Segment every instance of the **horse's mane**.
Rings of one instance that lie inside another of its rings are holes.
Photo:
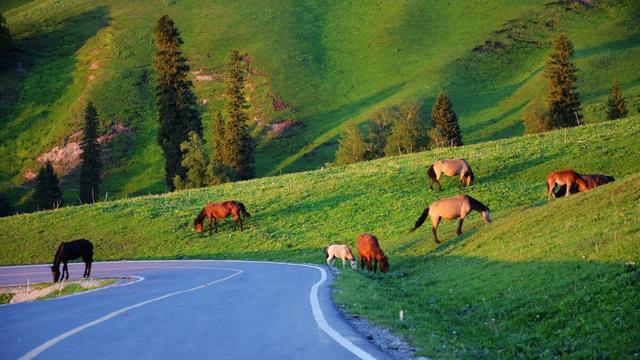
[[[489,210],[488,207],[483,204],[479,201],[470,196],[466,195],[467,199],[468,198],[472,209],[475,209],[481,211],[485,211]]]
[[[194,221],[194,225],[202,224],[204,220],[205,216],[205,209],[203,208]]]
[[[471,181],[474,182],[475,180],[474,174],[470,166],[469,168],[469,176]]]
[[[60,262],[60,258],[63,251],[64,246],[64,242],[62,242],[59,246],[55,254],[53,263],[53,267],[58,267],[59,269]]]

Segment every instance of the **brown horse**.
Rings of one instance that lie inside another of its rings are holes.
[[[572,186],[577,186],[579,192],[584,192],[590,189],[590,184],[580,175],[573,170],[569,169],[568,170],[554,171],[549,174],[546,181],[547,186],[547,190],[548,200],[555,196],[553,191],[556,185],[563,186],[561,185],[566,185],[565,195],[567,196],[570,195],[570,191]]]
[[[230,215],[232,215],[235,221],[234,231],[239,226],[241,231],[243,231],[243,223],[241,215],[248,217],[252,216],[247,212],[243,203],[232,200],[219,203],[208,203],[199,214],[194,221],[194,227],[199,234],[203,231],[203,222],[205,218],[208,218],[209,224],[209,233],[211,233],[212,227],[212,222],[216,233],[218,229],[216,220],[226,218]]]
[[[606,184],[615,181],[615,178],[611,176],[600,174],[590,174],[586,175],[581,175],[582,178],[587,181],[588,189],[592,189],[598,186]],[[556,198],[564,196],[566,193],[566,185],[561,185],[554,193]],[[580,191],[575,183],[569,190],[572,195]]]
[[[64,280],[69,278],[69,274],[67,264],[69,260],[71,260],[82,257],[85,264],[85,269],[82,277],[89,277],[93,260],[93,245],[89,240],[81,239],[72,241],[66,242],[62,242],[59,246],[55,254],[53,266],[50,266],[54,283],[60,279]],[[63,263],[62,275],[60,272],[60,264]]]
[[[443,173],[448,176],[454,176],[459,174],[460,178],[460,186],[468,186],[473,184],[474,176],[472,169],[465,159],[457,159],[453,160],[438,160],[435,162],[428,168],[427,173],[430,180],[430,189],[433,190],[433,185],[434,183],[438,185],[439,190],[441,190],[441,184],[439,180]]]
[[[454,197],[438,200],[430,204],[423,212],[416,222],[411,232],[414,231],[422,225],[428,216],[431,217],[433,238],[436,244],[441,243],[438,239],[436,230],[442,218],[450,220],[460,218],[456,234],[461,236],[463,222],[466,216],[473,210],[481,212],[482,218],[487,225],[491,222],[489,208],[477,200],[467,195],[459,195]]]
[[[357,245],[361,267],[363,271],[366,263],[367,270],[376,272],[377,264],[379,262],[381,272],[386,273],[389,271],[389,266],[388,259],[383,252],[379,245],[378,239],[373,235],[364,233],[358,236],[357,239]]]

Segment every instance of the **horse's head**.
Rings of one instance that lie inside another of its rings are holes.
[[[50,266],[51,271],[52,275],[52,278],[54,283],[58,281],[60,277],[60,272],[59,268],[55,268],[54,266]]]
[[[379,260],[380,266],[380,271],[383,273],[387,273],[389,270],[389,264],[388,259],[387,257],[383,255],[381,259]]]
[[[355,270],[357,269],[357,263],[355,259],[353,259],[350,261],[352,269]]]
[[[203,230],[203,224],[201,223],[194,222],[194,229],[195,229],[197,233],[201,233]]]
[[[194,223],[194,229],[199,233],[201,233],[203,230],[203,224],[205,215],[204,214],[204,210],[199,213],[199,215],[195,218]]]
[[[469,172],[466,178],[466,185],[468,186],[473,185],[475,179],[473,171],[470,169],[469,168]]]
[[[483,221],[486,223],[484,224],[490,224],[491,222],[491,217],[490,212],[488,207],[487,206],[486,210],[481,212]]]

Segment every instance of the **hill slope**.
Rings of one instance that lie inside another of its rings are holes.
[[[640,117],[524,137],[373,161],[351,166],[265,178],[197,190],[73,207],[0,219],[0,264],[51,262],[57,244],[62,240],[86,237],[95,243],[96,260],[172,258],[258,259],[323,263],[323,247],[331,243],[353,243],[360,232],[376,233],[390,259],[391,273],[381,276],[344,272],[337,280],[335,297],[351,311],[403,334],[426,355],[448,357],[488,356],[493,357],[541,356],[624,357],[638,352],[638,296],[639,272],[625,272],[622,264],[627,261],[640,262],[640,234],[636,219],[640,198],[640,163],[636,162],[640,148]],[[428,191],[425,167],[437,158],[465,157],[475,169],[477,183],[463,191],[490,205],[495,223],[485,227],[475,213],[465,223],[462,237],[454,237],[455,222],[444,222],[438,229],[443,244],[435,248],[427,228],[410,235],[408,231],[425,206],[433,200],[459,193],[455,179],[445,179],[443,192]],[[245,232],[233,232],[231,220],[225,221],[217,235],[201,236],[190,231],[192,220],[205,202],[233,198],[244,202],[252,216],[245,221]],[[616,182],[583,194],[546,203],[544,178],[551,170],[570,167],[585,173],[604,173],[616,176]],[[398,304],[406,311],[406,322],[397,322]]]
[[[198,97],[210,101],[202,108],[206,124],[220,104],[221,82],[215,80],[230,49],[246,52],[254,59],[256,94],[268,108],[270,93],[290,106],[289,110],[270,115],[270,122],[290,117],[305,123],[284,140],[261,139],[256,162],[258,176],[318,168],[334,158],[335,140],[346,120],[363,121],[379,107],[397,104],[408,98],[419,98],[428,109],[437,90],[448,90],[462,123],[465,142],[470,143],[521,134],[521,111],[530,99],[539,97],[544,86],[541,70],[550,39],[560,32],[567,32],[577,48],[576,59],[587,122],[601,120],[611,78],[619,77],[635,112],[640,83],[636,67],[640,49],[640,5],[634,1],[596,1],[592,7],[578,4],[503,1],[454,3],[405,1],[395,2],[343,2],[331,3],[268,1],[258,6],[199,0],[143,1],[103,0],[88,2],[77,0],[15,1],[3,5],[5,14],[16,39],[15,61],[0,73],[0,107],[2,126],[0,133],[0,180],[4,185],[21,183],[26,170],[37,168],[35,158],[56,145],[60,145],[81,126],[79,114],[88,100],[95,102],[105,126],[115,123],[126,125],[130,131],[109,146],[112,160],[103,186],[112,196],[163,191],[162,158],[155,140],[155,110],[153,98],[153,78],[149,68],[154,50],[150,32],[156,19],[166,13],[171,15],[183,34],[185,53],[193,68],[206,76],[194,79]],[[76,197],[71,176],[65,186],[69,200]]]

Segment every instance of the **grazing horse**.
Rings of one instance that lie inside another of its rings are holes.
[[[212,227],[212,222],[216,233],[217,233],[218,228],[216,219],[222,219],[226,218],[230,215],[232,215],[235,221],[234,231],[239,226],[241,231],[243,231],[243,223],[241,215],[248,217],[252,216],[247,211],[243,203],[232,200],[219,203],[208,203],[199,214],[194,221],[194,227],[199,234],[203,231],[203,222],[205,217],[208,218],[209,224],[209,233],[211,233]]]
[[[460,178],[460,186],[468,186],[473,184],[474,176],[472,169],[465,159],[456,159],[454,160],[438,160],[435,162],[428,168],[427,173],[430,180],[430,189],[433,190],[433,185],[434,183],[438,185],[439,190],[441,190],[441,184],[439,180],[443,172],[446,176],[454,176],[459,174]]]
[[[367,270],[376,272],[378,261],[380,265],[380,271],[384,273],[389,272],[389,266],[388,259],[383,252],[379,245],[377,238],[373,235],[364,233],[358,236],[357,239],[357,245],[361,267],[363,271],[366,263]]]
[[[414,231],[422,225],[428,216],[431,217],[433,238],[436,244],[441,243],[438,239],[436,230],[442,218],[450,220],[460,218],[456,234],[461,236],[463,222],[466,216],[473,210],[481,212],[483,221],[488,225],[491,221],[489,208],[477,200],[467,195],[459,195],[454,197],[437,200],[424,209],[421,215],[416,222],[411,232]]]
[[[61,279],[69,279],[69,274],[67,264],[69,260],[72,260],[81,257],[85,264],[85,269],[82,277],[89,277],[93,260],[93,245],[89,240],[81,239],[67,242],[62,242],[57,249],[54,260],[53,266],[50,266],[54,283]],[[61,261],[63,264],[62,277],[60,271],[60,265]]]
[[[606,184],[615,181],[615,178],[611,176],[600,174],[590,174],[586,175],[581,175],[582,178],[587,181],[588,189],[592,189],[598,186]],[[566,185],[561,185],[554,193],[556,198],[564,196],[566,192]],[[572,195],[579,192],[578,186],[574,184],[569,190]]]
[[[336,258],[342,258],[343,271],[345,268],[345,264],[346,260],[350,260],[351,266],[355,271],[356,267],[356,262],[353,255],[350,247],[346,245],[333,244],[325,248],[325,254],[327,258],[327,264],[331,267],[335,261]]]
[[[570,195],[571,187],[575,184],[578,188],[578,192],[584,192],[590,189],[590,184],[580,175],[573,170],[569,169],[569,170],[554,171],[549,174],[546,181],[547,187],[547,193],[549,201],[552,197],[556,197],[553,191],[556,185],[566,185],[565,192],[566,196]]]

